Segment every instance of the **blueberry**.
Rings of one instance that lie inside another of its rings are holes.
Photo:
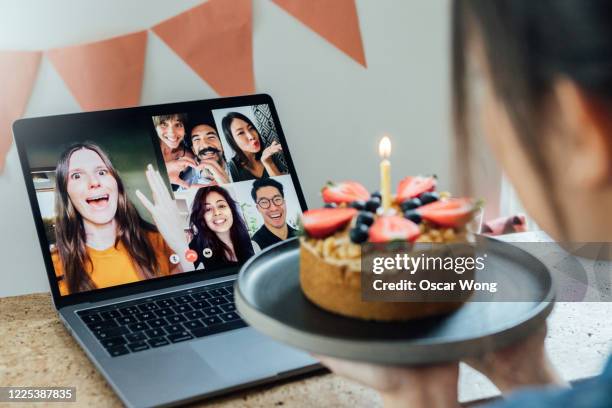
[[[431,203],[439,200],[439,194],[436,192],[425,192],[420,195],[420,199],[423,205]]]
[[[419,207],[423,204],[420,199],[415,197],[415,198],[410,199],[403,202],[402,201],[401,207],[402,211],[406,212],[404,211],[412,210]]]
[[[335,203],[327,203],[323,206],[326,208],[336,208],[337,206],[337,204]]]
[[[422,218],[420,214],[417,211],[413,210],[409,210],[404,212],[404,217],[409,220],[417,224],[420,224],[422,220]]]
[[[356,221],[356,225],[363,224],[367,226],[371,226],[373,224],[374,220],[374,216],[371,212],[365,211],[361,211],[357,217]]]
[[[368,239],[369,235],[369,229],[367,225],[363,224],[358,224],[353,228],[351,229],[349,234],[352,242],[358,244],[365,242]]]
[[[378,191],[375,192],[371,194],[371,198],[375,198],[376,197],[380,200],[382,200],[382,196],[380,192]]]
[[[381,200],[378,198],[373,197],[365,203],[365,207],[366,211],[375,212],[376,212],[377,208],[381,206]]]
[[[361,200],[357,200],[352,202],[348,205],[351,207],[361,211],[365,209],[365,205],[366,205],[365,201]]]

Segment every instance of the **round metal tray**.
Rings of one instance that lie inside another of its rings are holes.
[[[302,293],[299,281],[299,240],[292,239],[270,247],[253,258],[242,267],[235,289],[236,306],[241,315],[251,326],[276,340],[312,353],[372,363],[416,365],[452,361],[509,345],[528,335],[543,324],[553,307],[554,295],[551,275],[546,267],[537,259],[523,250],[500,241],[491,240],[487,250],[487,280],[495,279],[500,287],[504,284],[520,292],[520,299],[529,299],[521,302],[482,302],[476,297],[455,312],[447,316],[402,322],[384,323],[347,318],[326,311],[311,303]]]

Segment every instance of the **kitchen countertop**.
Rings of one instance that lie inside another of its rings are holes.
[[[77,406],[121,406],[120,402],[111,389],[61,323],[53,307],[49,292],[0,299],[0,386],[74,386],[77,390]],[[552,360],[566,380],[571,381],[595,375],[600,372],[612,346],[612,326],[607,324],[612,313],[612,303],[558,303],[549,319],[549,330],[547,346]],[[368,407],[380,406],[381,402],[376,393],[366,388],[328,373],[323,373],[247,390],[197,404],[196,406],[241,407],[300,406]],[[461,366],[460,387],[460,401],[469,401],[498,395],[498,391],[483,377],[468,367]],[[537,238],[533,235],[514,234],[517,241],[526,241]],[[53,407],[66,406],[75,407],[74,403],[54,403]]]

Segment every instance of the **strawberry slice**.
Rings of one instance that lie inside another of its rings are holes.
[[[411,221],[400,216],[392,215],[394,216],[384,216],[378,217],[370,228],[369,233],[369,241],[373,243],[383,243],[396,240],[409,241],[415,240],[420,234],[419,226]]]
[[[396,202],[401,203],[409,199],[416,197],[425,192],[435,191],[437,180],[434,176],[427,177],[417,176],[407,176],[399,182],[396,197]]]
[[[326,186],[321,191],[324,203],[334,203],[338,204],[343,203],[349,203],[358,200],[367,201],[370,197],[370,193],[364,186],[357,182],[351,181],[347,181],[338,183],[328,182]]]
[[[351,208],[320,208],[309,210],[303,213],[302,220],[304,229],[309,236],[313,238],[324,238],[334,233],[349,223],[353,217],[357,214],[358,210]]]
[[[416,209],[416,210],[422,218],[437,225],[444,227],[460,227],[468,223],[473,217],[475,212],[478,208],[474,201],[468,198],[450,198],[445,200],[440,200],[423,206]]]

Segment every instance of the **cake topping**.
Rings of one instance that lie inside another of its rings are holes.
[[[361,223],[361,224],[358,223],[350,230],[349,235],[351,242],[358,244],[362,243],[368,240],[369,236],[369,226],[366,224]]]
[[[369,227],[373,224],[374,220],[374,216],[371,212],[363,211],[361,212],[360,212],[356,220],[356,224],[364,224]]]
[[[368,240],[369,236],[369,230],[370,226],[374,223],[375,218],[374,214],[368,211],[360,211],[356,218],[354,227],[350,230],[349,235],[351,242],[358,244],[362,243]]]
[[[338,230],[346,226],[357,213],[358,211],[353,208],[322,208],[318,209],[314,209],[304,212],[302,219],[304,229],[309,236],[313,238],[324,238],[332,234]]]
[[[430,192],[426,192],[421,194],[419,197],[420,200],[422,205],[425,205],[439,200],[439,195],[436,191],[432,191]]]
[[[435,191],[438,179],[434,176],[410,176],[403,179],[398,186],[398,192],[394,201],[388,211],[383,211],[380,193],[376,192],[371,194],[359,183],[351,181],[337,183],[329,182],[322,190],[322,195],[325,202],[324,208],[306,211],[303,217],[303,226],[308,239],[339,239],[343,237],[349,245],[361,244],[367,241],[377,243],[399,240],[426,242],[445,242],[460,239],[466,232],[466,226],[473,218],[479,207],[479,202],[466,198],[451,198],[449,193]]]
[[[364,186],[357,182],[351,181],[346,181],[338,183],[328,182],[326,186],[322,190],[322,198],[325,203],[333,203],[340,204],[342,203],[349,204],[355,201],[362,201],[365,209],[365,202],[370,199],[370,193]]]
[[[384,243],[396,240],[409,241],[415,240],[420,234],[420,227],[411,221],[400,216],[392,215],[385,215],[377,218],[369,230],[369,241],[373,243]]]
[[[420,207],[415,210],[422,218],[439,226],[446,227],[460,227],[465,225],[473,218],[474,214],[478,207],[476,203],[472,200],[467,198],[449,198],[444,200],[440,200]]]
[[[404,212],[404,217],[409,220],[416,224],[420,224],[422,222],[422,218],[418,211],[415,209],[411,210],[408,210]]]
[[[365,204],[365,210],[370,212],[375,213],[377,210],[381,205],[381,199],[378,197],[374,197],[373,195]]]
[[[413,199],[406,200],[402,202],[400,206],[403,212],[405,212],[409,210],[412,210],[421,206],[422,204],[421,200],[418,198],[411,198]]]
[[[362,200],[356,200],[349,203],[349,207],[357,209],[358,211],[362,211],[365,210],[366,204],[366,202]]]
[[[426,192],[430,192],[435,190],[437,183],[437,178],[434,176],[425,177],[419,176],[407,176],[399,182],[397,190],[396,201],[397,203],[401,203],[405,201],[419,196]]]

